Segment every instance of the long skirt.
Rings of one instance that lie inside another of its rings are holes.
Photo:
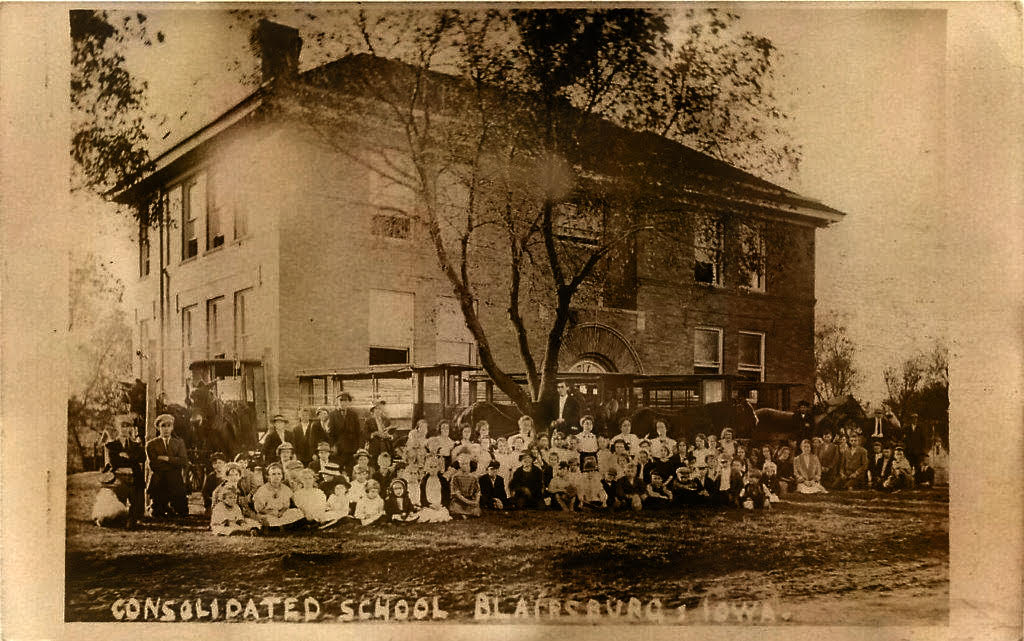
[[[805,494],[828,493],[828,491],[817,481],[806,481],[802,482],[799,482],[796,487],[796,492]]]
[[[261,522],[270,527],[278,527],[288,525],[305,519],[303,512],[297,508],[289,508],[283,512],[281,516],[265,515],[260,515]]]

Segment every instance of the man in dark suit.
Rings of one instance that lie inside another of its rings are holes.
[[[120,415],[115,417],[117,438],[104,444],[106,463],[103,471],[109,475],[108,483],[113,483],[112,489],[120,500],[128,505],[128,527],[132,529],[144,513],[145,499],[144,495],[145,485],[144,467],[146,455],[141,445],[132,438],[131,434],[134,430],[134,424],[130,415]]]
[[[344,392],[337,397],[339,407],[330,414],[329,419],[330,424],[329,433],[330,441],[336,452],[340,463],[344,468],[352,467],[354,454],[357,450],[366,445],[368,438],[363,432],[357,413],[350,406],[352,398],[348,393]]]
[[[497,474],[500,467],[498,461],[493,460],[488,463],[486,473],[479,477],[479,481],[481,492],[481,497],[480,504],[482,508],[489,509],[504,510],[508,502],[504,481],[502,477]]]
[[[905,452],[908,459],[915,468],[920,464],[922,457],[931,444],[925,440],[925,432],[923,428],[918,425],[918,413],[912,413],[909,418],[908,423],[904,429],[904,436]]]
[[[876,460],[872,468],[871,480],[872,488],[881,490],[884,481],[892,471],[892,448],[887,446],[883,446],[881,457]]]
[[[320,442],[328,440],[327,430],[329,429],[328,417],[329,413],[326,409],[322,408],[317,411],[318,421],[313,424],[310,420],[310,414],[308,409],[301,407],[298,411],[298,424],[290,432],[289,442],[293,445],[295,457],[305,465],[309,464],[316,456],[317,447]]]
[[[284,442],[289,442],[292,437],[287,428],[289,420],[280,414],[276,414],[271,421],[271,427],[263,438],[261,445],[261,451],[266,464],[276,461],[278,457],[277,449],[280,444]]]
[[[577,399],[569,394],[570,389],[568,383],[560,380],[557,384],[558,395],[550,405],[549,414],[549,420],[554,422],[553,428],[573,433],[579,432],[580,407]]]
[[[900,436],[897,423],[894,416],[890,413],[887,416],[881,407],[875,409],[872,415],[865,422],[862,432],[870,443],[881,442],[885,445],[892,445],[892,439],[896,436]]]
[[[801,400],[796,407],[793,418],[798,436],[798,442],[804,439],[811,439],[815,436],[819,435],[815,423],[810,404],[805,400]]]
[[[149,484],[149,492],[152,502],[152,516],[156,518],[163,517],[172,511],[180,516],[187,516],[189,512],[183,473],[189,462],[186,447],[182,440],[173,436],[174,417],[170,414],[160,414],[155,421],[160,435],[149,441],[146,446],[146,452],[152,472]]]

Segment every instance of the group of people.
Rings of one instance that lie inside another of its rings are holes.
[[[545,433],[537,431],[531,416],[520,417],[516,435],[492,437],[487,421],[454,426],[444,419],[433,428],[424,420],[418,421],[405,438],[396,438],[379,411],[371,412],[368,430],[351,415],[319,409],[315,423],[307,410],[299,410],[297,427],[290,429],[284,415],[275,416],[256,457],[214,454],[202,494],[212,530],[220,534],[251,533],[282,528],[366,526],[384,523],[435,522],[477,517],[488,511],[535,509],[570,511],[657,510],[674,506],[713,505],[765,510],[788,493],[824,493],[830,490],[875,490],[892,492],[944,482],[944,467],[938,475],[931,458],[945,451],[936,439],[933,452],[888,439],[869,429],[846,427],[797,440],[756,444],[737,441],[728,427],[717,434],[698,434],[690,441],[670,438],[666,421],[656,420],[652,435],[635,435],[629,418],[619,421],[616,434],[595,433],[593,416],[583,415],[575,426],[559,416]],[[152,471],[149,487],[154,518],[174,512],[188,514],[180,467],[186,462],[183,444],[172,436],[173,418],[164,414],[155,421],[161,435],[146,444]],[[122,463],[140,471],[146,455],[126,437],[107,444],[112,472]],[[141,516],[141,484],[130,483],[129,503],[132,521]]]

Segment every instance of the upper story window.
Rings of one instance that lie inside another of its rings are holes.
[[[722,372],[722,347],[723,332],[722,328],[706,327],[696,327],[694,341],[694,373],[718,374]]]
[[[251,303],[252,289],[246,289],[235,293],[234,300],[235,338],[234,350],[237,358],[249,358],[252,338],[251,333],[251,322],[249,318],[251,311]]]
[[[742,224],[739,231],[741,252],[739,257],[740,285],[750,290],[761,292],[765,291],[766,272],[765,247],[763,228],[760,224]]]
[[[197,337],[196,316],[197,318],[198,305],[193,305],[182,308],[181,314],[182,324],[182,361],[183,380],[186,379],[184,375],[189,365],[193,361],[195,353],[194,350]]]
[[[575,203],[563,203],[556,206],[553,216],[553,230],[555,235],[562,239],[587,244],[597,244],[600,240],[603,222],[601,212],[588,208],[582,208]]]
[[[145,277],[150,273],[151,257],[151,249],[149,237],[149,228],[147,222],[140,223],[139,238],[139,271],[140,277]]]
[[[765,343],[765,334],[761,332],[745,331],[740,331],[738,339],[738,373],[745,378],[759,382],[764,381]]]
[[[208,251],[223,245],[225,241],[225,233],[223,227],[224,198],[220,192],[222,181],[218,180],[216,174],[209,178],[208,193],[208,203],[206,221],[206,250]]]
[[[724,242],[724,231],[722,222],[712,217],[700,217],[694,229],[694,280],[698,283],[715,286],[722,286]]]
[[[372,231],[373,235],[380,237],[405,240],[410,238],[411,234],[411,222],[409,218],[403,215],[375,214],[372,220]]]
[[[206,173],[200,173],[188,179],[183,185],[184,193],[181,218],[182,224],[182,261],[198,255],[199,247],[199,226],[206,221],[207,205]]]
[[[435,358],[438,363],[453,363],[473,365],[477,365],[477,346],[472,334],[468,328],[458,299],[452,296],[442,296],[437,298],[437,306],[435,310],[435,333],[437,337]]]
[[[225,315],[225,298],[221,296],[207,301],[207,355],[211,358],[223,358],[227,355],[224,344],[225,322],[228,320]]]

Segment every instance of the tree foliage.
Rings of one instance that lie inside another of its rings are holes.
[[[86,254],[78,259],[70,274],[68,339],[69,351],[68,367],[70,395],[68,405],[68,422],[69,466],[73,467],[88,455],[104,430],[110,429],[114,414],[126,411],[122,383],[131,377],[131,330],[121,303],[124,293],[124,286],[94,254]]]
[[[821,404],[832,398],[853,394],[860,379],[860,374],[855,365],[856,350],[847,333],[847,329],[841,318],[833,313],[824,313],[815,328],[814,354],[815,358],[815,393],[816,401]]]
[[[605,296],[610,273],[635,254],[636,242],[665,242],[678,250],[691,243],[682,219],[698,208],[671,178],[677,151],[656,148],[665,138],[645,138],[654,148],[636,149],[641,132],[700,142],[699,147],[718,153],[729,148],[753,158],[765,158],[749,131],[763,132],[759,119],[781,118],[765,85],[771,73],[774,50],[768,42],[750,35],[725,39],[737,17],[715,11],[688,14],[694,24],[682,46],[673,45],[665,12],[632,9],[404,10],[359,10],[328,39],[316,23],[312,41],[347,42],[350,57],[341,62],[360,67],[346,78],[343,97],[331,89],[328,71],[291,86],[275,106],[317,132],[321,140],[388,183],[407,205],[388,205],[422,225],[477,344],[481,364],[502,390],[525,411],[553,394],[563,336],[572,319],[572,306]],[[478,309],[482,289],[493,287],[493,263],[504,265],[501,286],[521,362],[498,363],[490,339],[505,328],[485,326]],[[750,253],[743,243],[729,243],[732,256],[760,253],[745,266],[764,272],[763,251]],[[525,371],[527,386],[523,390],[506,372]],[[353,92],[368,101],[361,108],[352,102]],[[738,109],[741,101],[751,113],[768,112],[754,118]],[[523,311],[541,309],[541,323]],[[739,231],[739,222],[727,220],[729,231]]]
[[[161,30],[150,36],[146,14],[138,12],[117,13],[90,9],[74,9],[69,12],[72,48],[70,93],[72,112],[72,132],[71,151],[75,169],[72,187],[76,189],[89,189],[102,193],[129,186],[151,168],[146,123],[151,116],[147,113],[146,94],[147,83],[130,72],[126,58],[127,49],[133,43],[149,46],[164,42],[165,37]]]
[[[932,421],[943,426],[948,425],[948,410],[949,404],[948,393],[949,379],[948,364],[949,358],[948,347],[940,342],[934,345],[930,351],[920,353],[885,368],[883,374],[888,396],[883,403],[895,413],[901,422],[905,421],[911,413],[918,413],[923,420]]]

